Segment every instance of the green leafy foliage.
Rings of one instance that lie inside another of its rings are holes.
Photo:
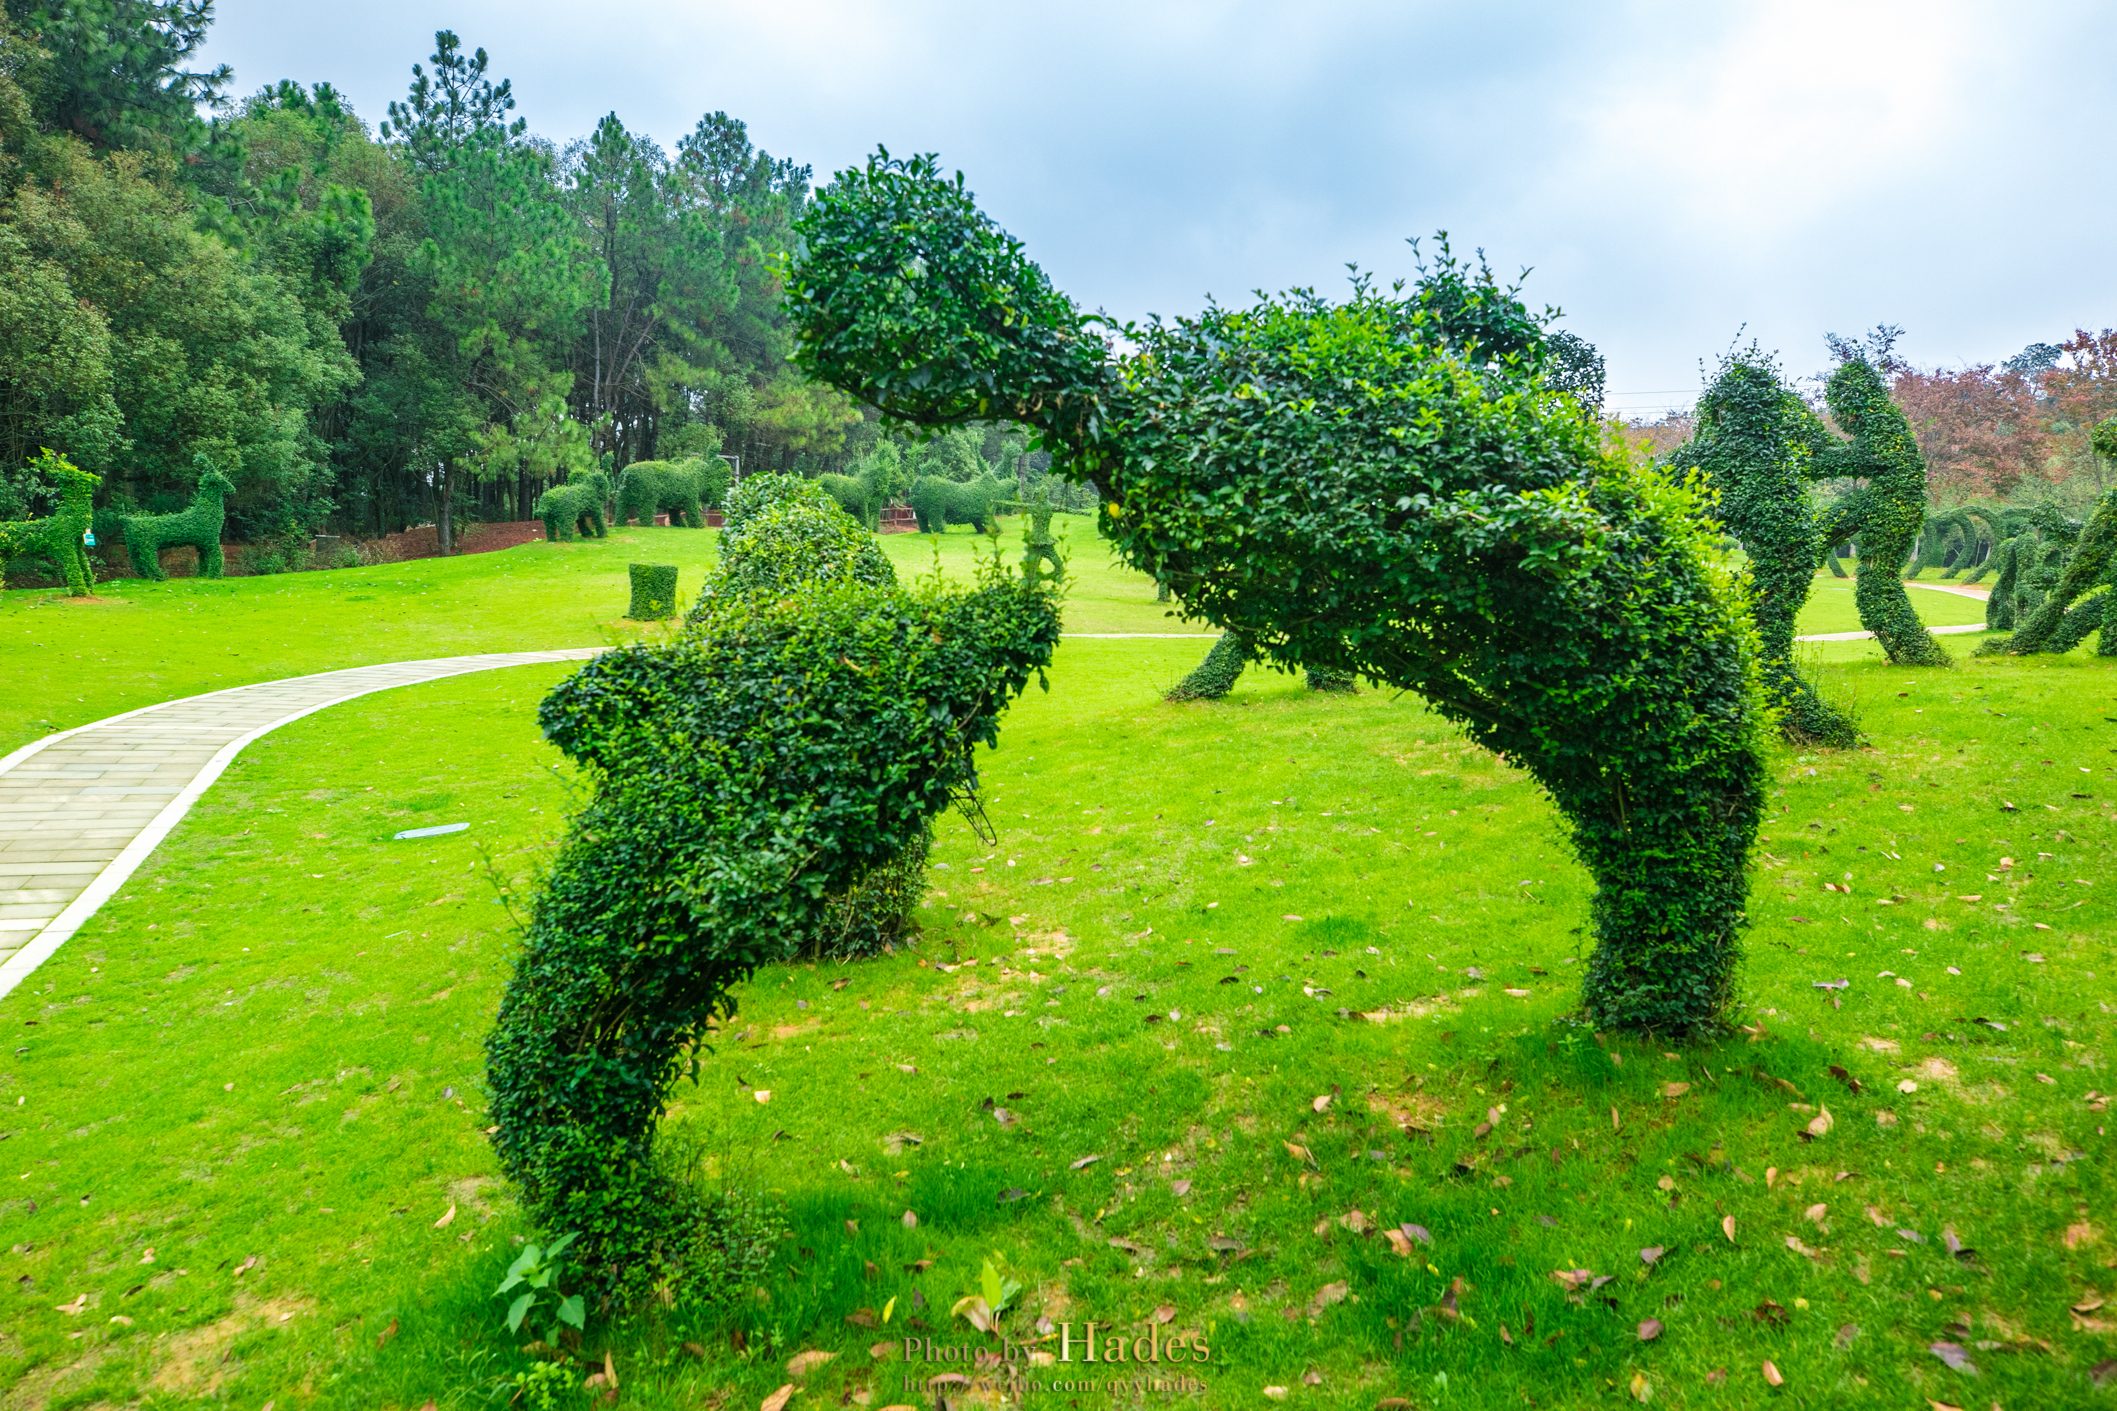
[[[511,1265],[494,1296],[504,1298],[514,1293],[508,1304],[505,1321],[508,1332],[513,1335],[533,1316],[545,1325],[542,1341],[556,1346],[562,1326],[579,1331],[585,1329],[585,1301],[580,1294],[566,1294],[558,1284],[564,1272],[564,1253],[576,1242],[577,1234],[569,1233],[552,1240],[548,1245],[526,1244]]]
[[[836,899],[873,869],[921,845],[931,818],[973,783],[971,749],[995,740],[1000,710],[1050,658],[1059,628],[1054,604],[992,562],[971,591],[930,582],[914,592],[840,576],[794,594],[706,592],[675,644],[608,652],[552,691],[539,710],[546,736],[587,770],[595,795],[574,819],[540,892],[487,1049],[497,1154],[542,1228],[580,1230],[587,1288],[620,1299],[697,1275],[707,1261],[704,1203],[654,1161],[654,1129],[674,1082],[695,1067],[710,1026],[733,1013],[735,984],[826,923]],[[761,515],[745,532],[760,533],[773,516],[815,513],[798,503]]]
[[[739,526],[722,531],[720,564],[707,583],[692,617],[695,621],[710,612],[711,602],[733,596],[783,597],[811,584],[844,581],[885,589],[896,585],[896,572],[871,535],[834,504],[820,506],[812,502],[780,502],[744,519]]]
[[[31,465],[34,475],[60,489],[60,503],[52,515],[41,519],[0,522],[0,567],[16,558],[36,556],[51,560],[66,579],[71,596],[87,596],[93,592],[93,570],[84,551],[83,540],[92,523],[91,498],[99,478],[74,466],[63,456],[45,448]]]
[[[231,482],[202,454],[198,459],[200,467],[197,492],[190,507],[174,514],[129,516],[122,520],[122,533],[134,572],[143,578],[158,580],[167,578],[158,558],[164,548],[188,545],[197,549],[199,577],[220,578],[224,567],[222,537],[225,521],[225,497],[235,489]]]
[[[752,518],[771,506],[794,503],[805,504],[821,508],[837,503],[822,485],[783,473],[766,473],[747,476],[726,494],[723,507],[724,527],[729,535],[742,530]]]
[[[952,524],[970,525],[978,533],[986,532],[998,505],[1012,494],[1012,488],[988,473],[962,483],[936,476],[922,476],[912,484],[907,498],[921,533],[942,533]]]
[[[1702,471],[1715,493],[1714,508],[1721,522],[1741,542],[1748,561],[1746,580],[1760,644],[1760,671],[1780,714],[1781,728],[1789,741],[1850,748],[1860,740],[1856,724],[1822,700],[1794,663],[1795,619],[1806,602],[1821,549],[1806,482],[1809,457],[1828,438],[1818,418],[1785,382],[1775,359],[1754,344],[1727,354],[1696,408],[1696,432],[1670,459],[1678,471]]]
[[[665,619],[675,614],[678,570],[675,565],[632,564],[628,566],[631,594],[626,616],[630,619],[645,621]]]
[[[1873,354],[1848,340],[1832,339],[1841,363],[1826,384],[1825,399],[1834,420],[1851,438],[1823,446],[1811,459],[1811,473],[1818,478],[1842,478],[1855,483],[1822,512],[1817,531],[1830,544],[1857,535],[1860,549],[1855,596],[1863,626],[1874,633],[1891,661],[1900,665],[1946,666],[1952,659],[1919,620],[1902,585],[1902,571],[1915,549],[1925,518],[1927,495],[1926,469],[1913,434],[1875,363],[1886,358],[1892,330],[1879,332]]]
[[[1227,695],[1241,675],[1253,651],[1249,635],[1234,629],[1222,634],[1210,649],[1204,661],[1175,684],[1164,698],[1172,702],[1220,699]]]
[[[728,487],[728,466],[716,457],[711,459],[695,458],[678,462],[638,461],[626,467],[618,482],[613,523],[619,527],[636,517],[642,526],[651,526],[657,514],[667,514],[672,527],[704,528],[704,509],[718,503]]]
[[[554,542],[570,540],[580,536],[606,537],[607,531],[603,516],[610,494],[609,478],[601,470],[587,470],[571,477],[563,484],[552,488],[539,497],[534,508],[534,515],[544,522],[547,539]]]
[[[927,426],[1002,414],[1036,427],[1064,473],[1097,484],[1104,530],[1127,562],[1174,589],[1188,612],[1249,635],[1269,658],[1409,688],[1531,772],[1559,803],[1598,889],[1590,914],[1597,943],[1583,995],[1596,1023],[1674,1031],[1714,1022],[1728,1005],[1747,888],[1744,869],[1762,806],[1754,636],[1716,572],[1700,520],[1702,488],[1628,462],[1576,397],[1543,384],[1543,324],[1486,270],[1441,251],[1409,293],[1360,279],[1342,305],[1306,291],[1126,330],[1137,355],[1111,361],[1040,272],[927,157],[904,164],[881,154],[818,194],[789,283],[803,366],[892,415]]]

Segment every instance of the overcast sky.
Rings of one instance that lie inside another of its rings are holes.
[[[873,149],[938,152],[1079,304],[1124,316],[1194,312],[1208,294],[1231,303],[1255,287],[1336,286],[1350,260],[1390,277],[1411,271],[1404,237],[1444,229],[1509,273],[1531,265],[1530,302],[1553,303],[1608,356],[1613,407],[1638,411],[1688,403],[1700,366],[1746,329],[1802,375],[1828,363],[1821,336],[1895,322],[1908,330],[1900,349],[1921,365],[1997,361],[2036,341],[2117,322],[2112,125],[2117,9],[2097,3],[1815,0],[1756,3],[1262,4],[1079,0],[1063,5],[605,0],[593,7],[539,0],[221,0],[208,59],[233,65],[241,93],[281,78],[335,83],[373,123],[445,26],[489,52],[534,130],[563,143],[611,112],[670,147],[707,111],[729,111],[773,154],[813,164],[819,181]]]

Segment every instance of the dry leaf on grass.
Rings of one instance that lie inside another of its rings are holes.
[[[1160,1325],[1165,1325],[1172,1321],[1177,1311],[1173,1305],[1164,1304],[1157,1307],[1149,1316],[1149,1322]]]
[[[1736,1224],[1735,1217],[1731,1215],[1723,1216],[1721,1227],[1727,1240],[1732,1244],[1736,1239]]]
[[[1345,1300],[1349,1293],[1349,1284],[1343,1280],[1324,1285],[1318,1290],[1311,1301],[1310,1310],[1310,1317],[1319,1316],[1324,1309]]]
[[[835,1359],[836,1352],[818,1350],[808,1350],[800,1353],[790,1359],[786,1365],[788,1374],[797,1378],[806,1377],[810,1371]]]
[[[457,1205],[451,1204],[447,1210],[434,1223],[433,1228],[445,1228],[451,1224],[457,1213]]]
[[[797,1389],[794,1383],[787,1383],[763,1399],[759,1411],[782,1411],[791,1399]]]
[[[1308,1147],[1289,1141],[1283,1141],[1283,1145],[1289,1155],[1313,1168],[1320,1169],[1320,1165]]]
[[[1637,1329],[1637,1337],[1641,1342],[1651,1341],[1659,1337],[1665,1326],[1657,1319],[1649,1318],[1639,1323]]]
[[[1675,1099],[1684,1096],[1690,1089],[1690,1083],[1670,1081],[1664,1084],[1662,1088],[1662,1095],[1668,1099]]]
[[[1761,1371],[1763,1378],[1770,1386],[1777,1387],[1783,1385],[1785,1380],[1783,1376],[1770,1360],[1765,1360],[1762,1364]]]

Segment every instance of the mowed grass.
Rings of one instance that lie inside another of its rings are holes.
[[[984,1342],[948,1310],[993,1259],[1025,1287],[1007,1331],[1033,1341],[1038,1320],[1207,1338],[1209,1362],[1149,1368],[1205,1382],[1199,1405],[1321,1407],[1587,1405],[1645,1395],[1671,1406],[2096,1405],[2117,1319],[2094,1304],[2117,1281],[2107,1129],[2117,674],[2085,655],[1904,673],[1834,648],[1825,688],[1859,698],[1872,751],[1776,754],[1736,1031],[1693,1046],[1601,1036],[1573,1022],[1588,887],[1539,791],[1406,696],[1312,696],[1291,677],[1253,669],[1225,703],[1169,707],[1159,694],[1201,654],[1193,641],[1066,641],[1046,693],[1030,692],[981,766],[997,846],[943,818],[919,950],[857,965],[779,965],[757,975],[696,1085],[678,1089],[667,1130],[707,1180],[766,1192],[792,1223],[769,1281],[730,1308],[677,1304],[592,1319],[577,1373],[612,1360],[626,1405],[751,1407],[792,1381],[795,1406],[925,1404],[893,1339]],[[0,1082],[18,1185],[0,1209],[13,1299],[0,1364],[14,1405],[478,1406],[529,1363],[492,1293],[527,1229],[485,1146],[480,1050],[514,946],[508,916],[579,786],[534,730],[533,704],[567,668],[536,666],[383,693],[310,717],[253,745],[113,904],[0,1008],[19,1038]],[[1035,1407],[1159,1400],[1098,1386],[1136,1366],[1037,1365]],[[393,843],[399,828],[457,820],[467,834]],[[838,1355],[797,1377],[784,1364],[805,1349]],[[1412,1223],[1408,1255],[1376,1232]]]
[[[112,580],[85,602],[43,589],[0,592],[0,662],[6,663],[0,699],[0,755],[38,737],[152,703],[260,681],[367,664],[461,654],[596,646],[632,640],[649,628],[622,619],[629,603],[628,563],[674,563],[679,569],[679,602],[689,604],[715,554],[719,531],[628,527],[602,540],[532,544],[490,553],[341,570],[234,579]],[[1075,576],[1068,629],[1083,632],[1194,632],[1206,629],[1172,622],[1146,577],[1116,567],[1086,517],[1060,516],[1053,520]],[[945,571],[967,575],[974,553],[992,553],[992,542],[961,528],[938,540],[912,535],[884,535],[881,544],[908,577],[930,571],[938,548]],[[997,548],[1012,562],[1020,557],[1019,520],[1005,520]]]
[[[98,599],[80,602],[46,590],[0,592],[0,660],[7,667],[0,699],[0,754],[39,737],[147,704],[239,685],[352,666],[446,655],[617,644],[653,630],[621,618],[629,602],[628,563],[673,563],[679,567],[679,602],[689,602],[715,555],[718,531],[627,527],[602,540],[532,544],[492,553],[343,570],[224,580],[116,580],[98,586]],[[1066,630],[1076,633],[1211,633],[1212,628],[1173,617],[1174,605],[1157,603],[1151,581],[1116,564],[1087,516],[1059,515],[1051,522],[1071,572]],[[930,572],[937,556],[945,573],[966,577],[976,554],[998,552],[1010,562],[1020,558],[1020,519],[1003,519],[997,542],[960,527],[943,536],[888,535],[880,543],[907,579]],[[1821,575],[1799,627],[1802,633],[1857,630],[1848,583]],[[1951,594],[1913,589],[1913,603],[1928,623],[1982,621],[1982,605]],[[1831,656],[1858,660],[1876,653],[1857,647]]]

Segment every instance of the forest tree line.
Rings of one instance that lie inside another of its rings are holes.
[[[24,468],[47,445],[102,477],[96,505],[113,513],[180,509],[209,465],[233,480],[227,537],[252,542],[325,530],[370,537],[419,522],[526,517],[540,490],[583,467],[724,454],[750,468],[836,470],[884,445],[871,416],[791,369],[778,272],[809,191],[811,169],[757,148],[740,119],[711,111],[670,151],[609,115],[590,134],[560,145],[531,133],[486,55],[444,31],[398,101],[372,126],[329,84],[276,83],[235,101],[230,72],[195,65],[212,19],[211,0],[7,0],[0,45],[0,518],[44,512],[50,491]],[[974,450],[990,465],[1018,451],[997,428],[970,446],[897,447],[925,470]]]

